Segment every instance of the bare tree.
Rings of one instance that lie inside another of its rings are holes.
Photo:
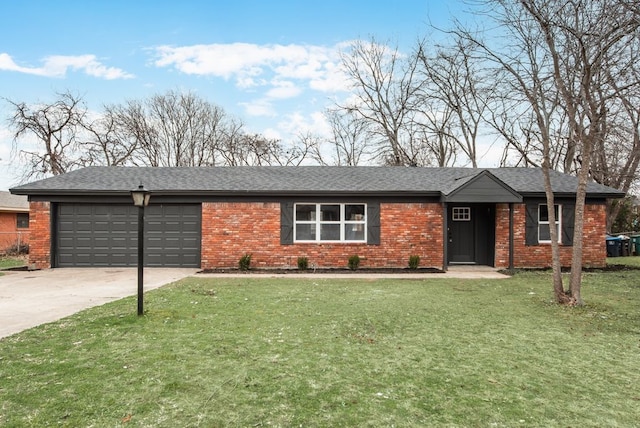
[[[220,148],[218,152],[223,164],[232,166],[247,165],[296,165],[304,159],[305,154],[303,150],[299,150],[296,146],[285,148],[279,140],[275,139],[269,139],[259,134],[245,134],[241,132],[235,135],[229,137]]]
[[[447,141],[455,144],[466,156],[473,168],[478,166],[477,142],[484,121],[483,116],[486,109],[488,95],[492,93],[495,79],[488,77],[482,63],[472,56],[476,45],[459,38],[453,46],[440,46],[434,54],[428,54],[426,41],[420,42],[417,49],[421,67],[420,71],[424,76],[424,84],[420,93],[422,98],[418,108],[430,107],[426,123],[431,134],[437,136],[438,148]]]
[[[131,100],[122,105],[107,106],[104,120],[115,127],[120,139],[120,146],[135,147],[133,163],[154,166],[199,166],[216,164],[215,155],[220,143],[228,133],[228,121],[225,113],[221,108],[189,92],[168,91],[164,94],[158,94],[143,100]]]
[[[9,120],[9,126],[14,132],[14,150],[21,157],[29,164],[23,180],[38,178],[51,174],[56,175],[64,173],[73,168],[78,162],[78,143],[76,138],[80,125],[86,113],[86,108],[81,97],[68,92],[57,94],[57,100],[50,104],[28,105],[22,102],[7,101],[12,105],[13,113]],[[27,144],[27,137],[34,137],[32,145]]]
[[[313,142],[307,138],[299,135],[296,141],[295,139],[292,143],[288,144],[278,141],[271,146],[276,150],[273,150],[272,155],[273,160],[271,163],[272,165],[293,166],[299,166],[310,157],[313,149]]]
[[[554,196],[550,187],[549,171],[552,167],[552,144],[563,141],[563,169],[568,170],[575,166],[578,178],[570,286],[569,290],[564,290],[560,269],[557,232],[551,228],[555,296],[559,303],[581,305],[582,241],[586,187],[590,174],[593,153],[605,145],[610,104],[621,93],[615,82],[625,82],[625,87],[637,87],[638,80],[628,80],[628,70],[632,69],[636,58],[633,53],[637,44],[640,21],[629,8],[626,0],[569,1],[563,0],[521,0],[517,2],[495,0],[487,2],[493,6],[490,16],[496,18],[506,33],[502,35],[510,44],[501,46],[489,45],[467,31],[461,30],[456,33],[465,40],[474,43],[509,76],[512,88],[520,93],[533,113],[533,136],[541,143],[542,161],[548,207],[554,207]],[[556,223],[554,210],[549,209],[550,224]]]
[[[550,1],[542,6],[531,0],[523,2],[523,7],[539,26],[552,59],[554,81],[562,100],[562,104],[568,116],[568,136],[569,150],[580,151],[581,165],[578,171],[578,187],[577,191],[570,293],[573,303],[582,304],[581,289],[582,261],[582,234],[584,223],[584,210],[587,184],[590,174],[592,153],[605,145],[609,103],[620,93],[616,84],[633,65],[635,59],[629,52],[640,36],[640,20],[626,9],[626,1],[606,0],[580,3]],[[636,88],[640,81],[625,82]]]
[[[302,137],[307,140],[306,146],[311,148],[311,158],[322,165],[357,166],[364,160],[363,157],[370,157],[369,137],[368,122],[362,118],[357,116],[353,112],[337,109],[329,109],[325,112],[325,116],[331,128],[331,136],[326,140],[309,135]]]
[[[422,108],[421,114],[415,116],[419,117],[413,121],[413,125],[416,130],[414,134],[416,139],[421,143],[427,155],[423,163],[425,165],[431,165],[439,167],[453,166],[456,162],[457,158],[458,146],[453,136],[454,132],[452,121],[453,111],[444,106]],[[426,101],[424,105],[430,105],[430,101]]]
[[[590,174],[595,181],[621,190],[628,193],[639,178],[638,169],[640,162],[640,85],[628,84],[640,81],[640,40],[636,40],[636,47],[632,51],[632,56],[637,59],[631,63],[632,69],[627,70],[627,81],[623,83],[613,79],[609,79],[617,94],[608,107],[608,114],[607,123],[604,128],[606,134],[605,143],[596,147],[592,160]],[[612,225],[623,205],[609,201],[608,205],[607,226],[607,231],[611,231]]]
[[[415,80],[418,61],[416,54],[405,58],[397,50],[378,43],[373,39],[369,42],[357,41],[352,45],[350,50],[342,54],[342,63],[351,81],[354,96],[350,102],[337,106],[340,108],[368,122],[373,136],[377,137],[377,146],[374,155],[384,159],[385,163],[392,165],[416,165],[418,156],[411,136],[407,134],[407,128],[416,93],[420,90],[421,84]]]
[[[137,147],[135,142],[130,142],[127,136],[122,134],[123,129],[115,122],[115,116],[108,109],[105,114],[92,121],[86,120],[81,125],[86,131],[81,144],[82,150],[80,163],[85,166],[94,165],[98,165],[117,166],[130,164],[134,164],[133,156]]]
[[[94,135],[99,147],[103,146],[105,141],[109,142],[109,149],[119,148],[131,150],[130,163],[138,165],[161,166],[270,165],[299,164],[307,154],[306,148],[293,145],[286,146],[278,140],[266,138],[262,135],[245,133],[243,121],[226,114],[223,109],[191,93],[170,91],[141,100],[131,100],[122,105],[109,106],[101,123],[102,135]]]

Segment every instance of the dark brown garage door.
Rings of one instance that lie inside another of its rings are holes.
[[[137,266],[137,208],[131,205],[97,204],[58,204],[56,220],[57,227],[55,253],[55,266],[60,267],[110,267]],[[145,213],[145,266],[156,267],[200,267],[201,227],[201,206],[197,204],[179,205],[164,204],[147,206]]]

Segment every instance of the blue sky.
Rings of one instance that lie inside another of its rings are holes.
[[[26,103],[51,102],[57,92],[70,91],[83,97],[90,109],[100,111],[104,104],[122,103],[129,99],[140,99],[172,89],[192,91],[244,121],[248,130],[283,139],[307,130],[321,132],[325,126],[319,113],[335,99],[347,95],[338,67],[338,51],[346,42],[373,37],[380,42],[389,42],[408,52],[418,38],[429,33],[429,23],[446,27],[452,15],[459,15],[465,6],[458,0],[401,0],[394,2],[352,0],[294,1],[290,0],[180,1],[155,0],[59,1],[36,0],[32,1],[1,1],[0,6],[0,97]],[[2,100],[0,110],[0,191],[17,184],[20,165],[11,158],[12,139],[6,122],[11,110]]]

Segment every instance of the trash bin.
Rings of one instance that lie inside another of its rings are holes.
[[[622,250],[622,239],[619,237],[607,236],[606,241],[607,257],[620,257]]]
[[[636,256],[640,255],[640,235],[633,235],[631,236],[632,250],[632,254]]]
[[[620,241],[621,243],[621,248],[620,255],[624,257],[631,255],[630,250],[630,239],[627,237],[621,237]]]

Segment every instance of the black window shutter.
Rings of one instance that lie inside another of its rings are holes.
[[[289,245],[293,244],[293,206],[294,206],[293,202],[281,202],[281,226],[280,241],[281,245]]]
[[[573,244],[574,231],[575,213],[575,204],[563,204],[562,207],[562,244],[565,245],[569,245],[569,246]]]
[[[526,214],[525,237],[525,244],[528,246],[538,245],[538,203],[526,203]]]
[[[371,245],[380,245],[380,203],[375,202],[373,203],[367,203],[367,243]]]

